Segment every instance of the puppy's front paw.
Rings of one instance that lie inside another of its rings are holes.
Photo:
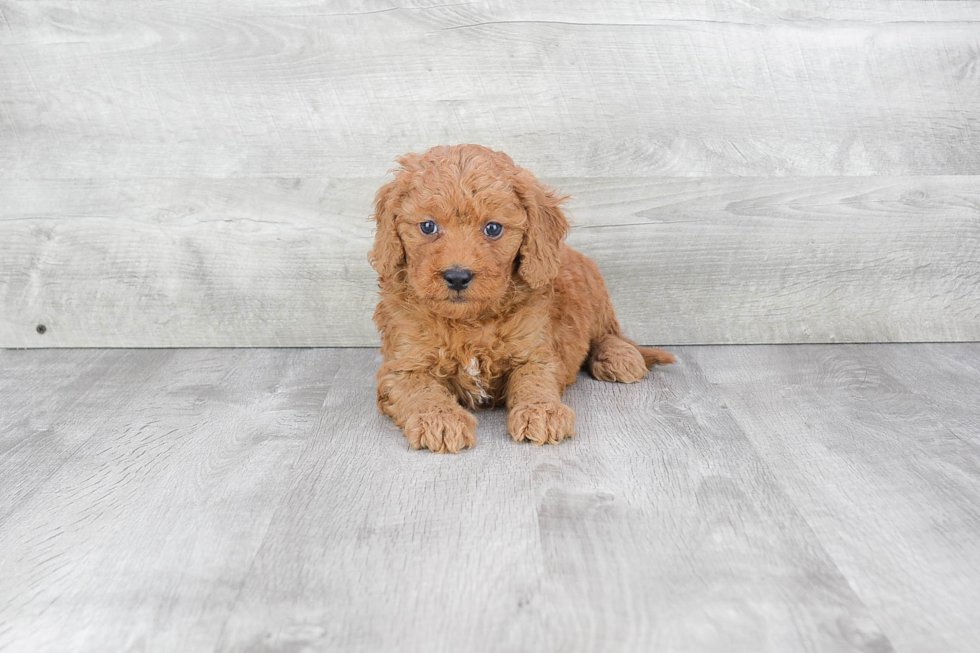
[[[426,448],[437,453],[457,453],[462,449],[475,447],[477,419],[464,409],[456,407],[433,407],[407,417],[403,431],[412,449]]]
[[[550,444],[556,444],[568,437],[574,435],[574,426],[575,416],[573,410],[561,403],[535,403],[518,405],[511,410],[508,419],[508,430],[515,441],[527,440],[537,445]]]

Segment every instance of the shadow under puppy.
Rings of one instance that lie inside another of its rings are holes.
[[[368,259],[379,275],[380,301],[373,317],[381,335],[383,364],[377,375],[377,405],[400,426],[412,447],[455,453],[475,444],[477,420],[468,410],[505,404],[509,410],[508,429],[514,440],[538,444],[557,443],[574,434],[574,413],[560,398],[584,364],[596,379],[629,383],[641,380],[652,365],[673,363],[673,356],[658,349],[640,347],[623,337],[602,277],[593,261],[563,244],[569,225],[560,207],[564,200],[505,154],[476,145],[437,146],[421,154],[407,154],[399,158],[395,179],[381,188],[375,197],[376,238]]]

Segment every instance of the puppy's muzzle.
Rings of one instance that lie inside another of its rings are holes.
[[[449,289],[460,292],[466,289],[470,284],[474,276],[472,270],[463,269],[458,267],[454,267],[443,272],[443,277]]]

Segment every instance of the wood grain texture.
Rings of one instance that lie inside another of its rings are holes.
[[[571,245],[599,261],[622,323],[634,339],[653,344],[980,340],[980,176],[901,178],[739,179],[547,179],[570,195]],[[371,244],[370,201],[381,180],[309,179],[214,180],[142,179],[138,180],[26,180],[1,187],[0,346],[317,346],[375,345],[378,339],[370,318],[376,299],[376,277],[365,259]]]
[[[980,550],[974,545],[980,532],[980,414],[975,399],[980,393],[980,372],[957,363],[958,354],[977,357],[980,345],[934,347],[911,346],[704,348],[686,351],[702,367],[730,413],[768,463],[810,527],[899,651],[977,651],[980,647],[976,616],[980,611]],[[904,369],[897,378],[891,374],[900,367]]]
[[[395,155],[441,143],[478,142],[506,150],[545,176],[768,176],[980,174],[980,125],[974,108],[980,104],[980,2],[831,2],[803,7],[785,1],[668,3],[542,3],[268,2],[83,2],[67,8],[55,1],[6,0],[0,30],[0,86],[3,90],[1,179],[274,176],[377,177]]]
[[[161,378],[153,374],[169,359],[169,352],[129,352],[94,350],[86,353],[79,352],[67,357],[51,352],[36,357],[24,352],[5,352],[3,368],[12,384],[0,390],[4,399],[0,413],[0,476],[5,480],[0,495],[0,525],[16,509],[32,499],[63,466],[67,460],[86,447],[92,431],[100,422],[127,410],[131,399],[144,382],[161,383]]]
[[[317,436],[318,449],[306,457],[234,607],[219,650],[273,651],[291,647],[316,650],[559,651],[680,650],[720,651],[875,650],[853,641],[855,630],[881,650],[890,650],[889,643],[774,485],[755,454],[721,412],[673,405],[697,402],[705,382],[689,389],[675,374],[655,379],[640,397],[624,388],[583,380],[567,399],[579,412],[579,436],[561,448],[539,448],[515,444],[506,437],[503,412],[482,413],[476,450],[455,458],[408,451],[396,428],[359,408],[372,391],[375,362],[358,353],[347,366],[352,381],[325,401]]]
[[[509,441],[502,411],[481,413],[477,448],[455,457],[410,450],[396,428],[373,407],[373,374],[380,360],[375,350],[177,350],[136,388],[125,410],[108,417],[87,413],[74,424],[87,440],[31,499],[19,503],[0,527],[0,649],[14,651],[87,650],[234,651],[672,651],[746,653],[787,650],[892,652],[889,638],[780,486],[779,476],[755,450],[709,380],[682,348],[679,364],[635,386],[604,384],[582,377],[566,396],[579,415],[578,436],[561,446],[538,448]],[[103,370],[86,351],[0,352],[0,364],[34,356],[41,374],[51,365],[78,362],[78,378]],[[143,379],[143,362],[160,352],[129,353],[108,373],[119,379]],[[32,438],[29,445],[38,450],[56,446],[57,438]],[[35,412],[57,413],[56,406],[39,406]],[[880,545],[872,536],[853,546]],[[919,605],[922,615],[942,606]],[[60,419],[72,424],[70,407]]]
[[[927,345],[909,350],[900,346],[880,346],[856,351],[859,358],[877,366],[916,398],[915,406],[927,404],[930,413],[940,421],[944,427],[961,439],[980,445],[980,412],[976,379],[980,371],[980,346],[962,347],[955,344],[940,343]]]
[[[365,261],[370,198],[396,155],[442,143],[477,142],[508,151],[519,163],[581,198],[571,206],[580,228],[570,241],[601,264],[625,325],[637,339],[654,344],[945,341],[980,340],[980,120],[980,2],[838,0],[803,4],[783,0],[664,2],[557,0],[536,3],[260,0],[135,2],[2,0],[0,15],[0,346],[364,346],[378,343],[370,322],[375,280]]]
[[[371,316],[376,300],[377,278],[365,259],[373,233],[367,219],[377,182],[287,180],[134,180],[123,182],[80,181],[68,182],[37,180],[0,190],[6,215],[0,222],[0,237],[5,254],[0,262],[0,346],[135,346],[139,347],[340,345],[376,343]],[[39,323],[47,327],[43,337],[35,330]]]
[[[60,456],[62,461],[39,490],[20,500],[0,525],[0,616],[0,649],[7,651],[111,650],[212,651],[238,586],[264,536],[291,467],[307,445],[312,420],[336,372],[337,356],[328,351],[260,350],[186,350],[177,352],[127,352],[90,388],[89,403],[101,396],[102,410],[72,404],[51,406],[39,401],[21,414],[22,419],[56,423],[40,437],[15,424],[15,435],[25,436],[20,449],[31,455],[11,458],[8,450],[0,455],[0,497],[19,488],[18,476],[8,473],[18,464]],[[88,352],[70,351],[60,359],[80,365],[74,379],[79,383],[99,373],[99,365],[84,365]],[[146,364],[165,355],[169,360],[159,371],[149,374]],[[120,402],[118,387],[128,386],[129,395]],[[42,374],[56,369],[40,362],[37,367]],[[16,353],[3,352],[2,362]]]

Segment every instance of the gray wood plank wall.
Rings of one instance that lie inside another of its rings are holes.
[[[249,1],[75,2],[0,0],[0,346],[260,346],[373,345],[374,276],[364,257],[371,240],[370,200],[396,155],[442,143],[479,142],[502,150],[571,195],[572,244],[600,262],[627,330],[640,341],[659,344],[979,340],[980,327],[980,2],[776,1],[458,3]]]

